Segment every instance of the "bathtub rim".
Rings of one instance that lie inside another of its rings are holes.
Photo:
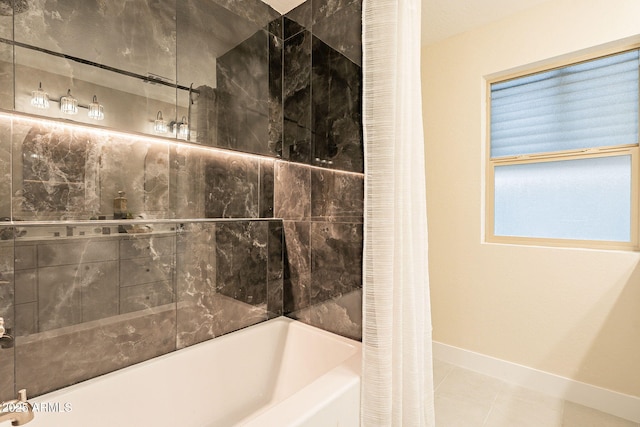
[[[118,369],[32,398],[29,398],[27,387],[27,397],[29,402],[42,403],[60,401],[67,394],[71,392],[81,392],[99,382],[107,380],[112,377],[117,377],[125,375],[130,371],[138,370],[146,366],[150,366],[160,363],[164,360],[178,355],[191,349],[201,348],[214,343],[219,343],[229,339],[236,339],[241,336],[250,333],[256,329],[269,324],[285,323],[288,328],[292,326],[304,329],[308,329],[314,333],[321,334],[354,347],[354,354],[316,378],[292,395],[280,401],[263,408],[241,420],[240,425],[258,418],[274,408],[285,408],[293,414],[304,414],[300,407],[289,404],[283,405],[288,401],[302,402],[297,394],[308,395],[311,387],[312,390],[319,381],[322,387],[326,387],[325,383],[334,384],[337,377],[350,377],[348,381],[350,385],[360,382],[362,351],[362,343],[358,341],[333,333],[284,315],[266,320],[214,338],[197,343],[193,345],[174,350],[168,353]]]

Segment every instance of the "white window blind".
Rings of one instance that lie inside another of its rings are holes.
[[[497,83],[491,84],[490,133],[492,158],[607,146],[634,144],[638,142],[638,77],[640,60],[638,50],[634,50]]]

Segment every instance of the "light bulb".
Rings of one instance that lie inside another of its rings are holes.
[[[163,134],[167,133],[167,124],[165,120],[163,119],[161,111],[158,111],[156,119],[154,123],[154,130],[156,133]]]
[[[31,105],[39,109],[45,109],[49,108],[49,101],[48,94],[42,89],[42,85],[40,81],[38,90],[32,91]]]
[[[88,109],[89,107],[88,116],[91,118],[97,120],[103,120],[104,118],[104,107],[100,104],[98,103],[96,94],[95,96],[94,94],[92,103],[90,103]]]
[[[179,124],[178,138],[182,139],[187,140],[189,136],[189,124],[188,124],[186,116],[183,116],[180,125]]]
[[[72,96],[69,88],[67,94],[68,95],[61,97],[60,102],[60,107],[62,112],[70,115],[74,115],[78,113],[78,103],[77,99]]]

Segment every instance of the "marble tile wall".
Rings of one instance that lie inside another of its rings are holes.
[[[13,264],[14,252],[12,241],[3,239],[0,243],[0,317],[4,318],[5,322],[5,328],[11,328],[11,335],[15,329],[15,320],[13,304],[14,294],[14,268]],[[14,353],[15,349],[10,342],[0,339],[0,402],[12,398],[13,398],[14,374]],[[4,237],[8,234],[13,234],[13,229],[3,227],[0,231]]]
[[[47,2],[16,15],[16,40],[75,56],[93,55],[73,43],[73,35],[91,25],[116,25],[108,19],[122,12],[124,24],[140,23],[123,35],[140,38],[134,43],[98,48],[100,61],[131,62],[131,73],[163,73],[168,82],[197,89],[191,93],[165,85],[149,85],[136,88],[109,80],[108,73],[62,58],[43,66],[44,53],[0,43],[0,79],[13,79],[13,67],[3,67],[2,57],[16,55],[16,87],[22,98],[0,91],[0,108],[29,112],[24,98],[50,70],[58,73],[55,90],[66,87],[93,94],[97,84],[110,89],[97,95],[125,102],[120,120],[133,119],[136,104],[145,115],[163,109],[167,118],[189,115],[192,127],[189,137],[194,144],[168,144],[143,137],[0,114],[0,219],[14,220],[0,229],[0,313],[15,334],[15,347],[0,350],[0,400],[14,396],[16,388],[26,387],[31,395],[43,393],[284,314],[356,339],[361,337],[361,277],[363,180],[362,171],[362,137],[359,125],[360,93],[359,46],[349,32],[323,25],[333,19],[336,27],[359,25],[359,1],[309,1],[282,18],[259,0],[187,1],[173,20],[161,6],[170,0],[103,6],[107,21],[96,24],[94,10],[73,2]],[[105,223],[91,220],[114,219],[114,199],[122,190],[127,198],[126,216],[136,222]],[[150,134],[150,119],[140,128],[116,120],[105,126]],[[152,69],[150,63],[178,61],[177,69]],[[209,35],[212,19],[229,31]],[[174,47],[163,49],[176,33],[185,35]],[[0,15],[0,38],[6,32],[5,17]],[[52,18],[69,17],[67,27]],[[204,30],[210,43],[198,39]],[[263,155],[252,157],[239,150]],[[29,25],[39,25],[31,35]]]
[[[13,16],[9,8],[0,17],[0,83],[0,108],[155,135],[154,121],[160,111],[170,127],[185,122],[189,124],[188,140],[206,145],[222,147],[336,169],[362,172],[362,137],[360,128],[361,0],[317,0],[306,2],[283,17],[259,0],[213,1],[190,0],[178,3],[172,0],[96,4],[80,0],[68,0],[64,2],[22,2]],[[73,116],[62,114],[58,102],[68,89],[79,100],[80,112]],[[32,106],[30,94],[42,83],[52,105],[43,111]],[[94,94],[105,107],[105,119],[99,123],[87,117],[86,110]],[[113,37],[105,37],[114,28],[118,28]],[[171,131],[162,136],[176,137]]]
[[[280,162],[276,162],[275,214],[283,219],[285,248],[283,309],[286,315],[351,338],[362,339],[362,318],[361,293],[362,285],[362,255],[364,188],[363,175]]]
[[[283,111],[284,121],[283,157],[295,161],[330,168],[355,172],[364,172],[361,120],[361,0],[316,0],[306,2],[283,17],[284,48]]]
[[[13,348],[0,349],[0,397],[12,397],[17,387],[26,387],[31,395],[38,395],[251,325],[282,314],[283,275],[282,254],[282,221],[273,219],[200,222],[154,222],[146,225],[114,224],[98,226],[79,222],[71,236],[65,235],[68,225],[36,225],[32,222],[15,229],[23,233],[17,238],[0,241],[0,316],[4,317],[15,339]]]

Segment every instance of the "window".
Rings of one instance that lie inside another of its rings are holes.
[[[640,56],[638,48],[535,73],[489,82],[489,143],[487,171],[487,241],[495,242],[624,249],[638,249],[638,137]]]

